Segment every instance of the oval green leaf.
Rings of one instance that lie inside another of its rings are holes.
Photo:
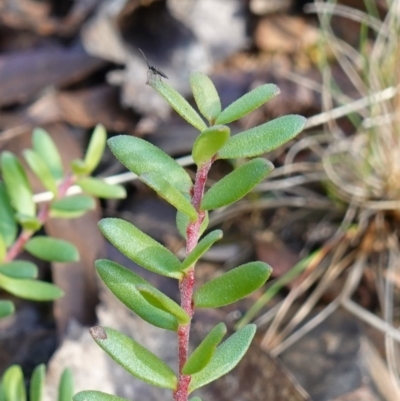
[[[242,165],[213,185],[204,195],[201,205],[201,209],[206,210],[210,210],[225,206],[235,202],[243,197],[249,192],[269,174],[273,170],[274,166],[268,160],[261,158],[256,158]]]
[[[134,226],[134,225],[121,219],[113,218],[106,218],[99,221],[99,227],[104,236],[121,252],[130,259],[146,269],[155,273],[169,277],[180,279],[183,275],[180,271],[180,260],[166,248]]]
[[[189,400],[190,401],[202,401],[201,398],[197,397],[194,397]]]
[[[221,148],[218,154],[218,159],[242,158],[258,156],[276,149],[296,136],[305,128],[306,120],[303,116],[296,115],[283,116],[251,129],[240,133],[230,138],[226,144]]]
[[[180,316],[181,321],[188,322],[189,318],[180,306],[168,298],[169,301],[175,305],[167,309],[174,310],[175,314],[171,313],[163,307],[160,307],[161,301],[156,305],[153,303],[138,290],[139,285],[152,287],[148,282],[133,272],[113,261],[103,259],[96,261],[95,265],[100,277],[115,296],[130,309],[146,321],[158,327],[173,331],[177,331],[178,327],[178,321],[177,316]],[[165,295],[153,287],[156,294],[155,298],[162,297],[167,298]]]
[[[280,89],[276,85],[272,84],[265,84],[252,90],[241,97],[235,101],[221,112],[218,116],[215,122],[217,124],[226,124],[232,122],[241,118],[259,107],[280,93]]]
[[[103,328],[98,326],[90,330],[93,338],[102,349],[121,366],[131,374],[136,377],[154,386],[175,390],[177,385],[177,379],[172,369],[165,364],[162,360],[132,339],[115,330],[108,328]]]
[[[26,395],[24,379],[23,373],[21,367],[18,365],[12,365],[4,372],[2,380],[3,389],[5,394],[6,401],[26,401]]]
[[[144,173],[151,172],[159,175],[182,192],[189,192],[192,186],[192,180],[186,171],[172,158],[160,149],[148,142],[142,139],[133,136],[119,135],[108,140],[107,142],[110,148],[119,161],[135,174],[139,176]]]
[[[157,174],[153,173],[144,173],[139,176],[139,179],[155,191],[158,195],[164,199],[178,210],[185,214],[189,216],[192,221],[196,221],[197,217],[197,213],[193,206],[190,202],[185,195],[163,178]]]
[[[11,262],[0,264],[0,273],[9,277],[21,279],[31,279],[36,278],[38,274],[38,270],[37,266],[33,263],[28,261],[16,260]]]
[[[49,134],[44,130],[40,128],[35,128],[33,131],[32,144],[33,142],[33,148],[36,152],[47,165],[49,169],[55,180],[59,180],[63,178],[63,168],[60,154],[54,142]]]
[[[90,177],[86,177],[78,180],[76,184],[80,186],[84,192],[85,192],[96,197],[107,199],[119,199],[126,198],[126,192],[125,188],[121,185],[113,185],[109,184],[102,180]]]
[[[210,78],[206,75],[200,72],[194,72],[190,74],[190,84],[193,94],[194,98],[199,109],[203,116],[212,124],[221,112],[221,104],[219,96],[217,91],[213,83]]]
[[[80,195],[67,196],[58,200],[53,201],[51,204],[51,210],[55,211],[66,212],[85,212],[89,210],[93,210],[95,208],[96,204],[92,196],[84,195],[80,194]]]
[[[205,123],[200,116],[181,94],[178,92],[167,83],[161,80],[153,79],[149,83],[170,105],[176,112],[190,124],[200,131],[204,131],[207,127]]]
[[[23,153],[25,159],[30,168],[41,182],[45,188],[55,194],[57,193],[57,185],[55,180],[49,169],[49,167],[35,151],[31,149],[26,149]]]
[[[223,234],[222,230],[214,230],[208,234],[202,239],[198,243],[196,246],[184,260],[181,265],[181,270],[184,271],[194,265],[209,249],[214,243],[222,238]]]
[[[46,261],[69,262],[79,261],[79,255],[78,251],[75,246],[68,242],[60,239],[57,239],[44,236],[36,236],[28,241],[23,248],[34,256],[38,258]]]
[[[193,375],[189,387],[189,393],[217,379],[232,370],[240,361],[248,349],[256,331],[256,326],[252,324],[246,326],[235,333],[220,345],[217,349],[209,364],[201,371]]]
[[[58,391],[58,401],[71,401],[74,393],[73,376],[71,371],[69,368],[65,368],[63,372],[60,381]]]
[[[185,239],[186,239],[186,232],[188,225],[190,222],[189,216],[186,216],[188,215],[181,213],[178,209],[176,216],[176,225],[181,236]],[[201,236],[207,228],[209,223],[209,218],[208,213],[206,210],[205,215],[205,216],[201,225],[199,235]]]
[[[222,125],[215,125],[203,131],[196,139],[194,143],[192,151],[192,155],[193,159],[198,166],[208,162],[212,159],[228,140],[230,136],[230,131],[229,127]]]
[[[4,151],[1,156],[1,169],[4,181],[9,198],[13,207],[18,212],[30,216],[34,216],[36,212],[36,207],[32,197],[32,193],[25,171],[17,158],[10,152]]]
[[[17,233],[17,225],[14,216],[14,211],[11,205],[10,200],[5,188],[4,184],[0,181],[0,234],[4,240],[4,242],[7,247],[11,245],[14,241],[16,237]]]
[[[84,162],[86,169],[86,174],[89,174],[93,172],[100,162],[103,155],[106,144],[107,138],[107,134],[106,130],[104,126],[99,123],[95,128],[92,135],[85,155]]]
[[[0,274],[0,287],[12,294],[21,298],[26,299],[37,301],[49,301],[60,298],[64,294],[62,290],[54,285],[49,283],[36,280],[24,279],[15,279],[2,274]]]
[[[103,392],[91,390],[87,390],[89,391],[83,391],[76,394],[72,397],[73,401],[128,401],[126,399],[109,394]]]
[[[0,300],[0,318],[3,318],[8,316],[14,313],[15,309],[14,303],[10,301]]]
[[[205,308],[216,308],[230,304],[247,296],[262,286],[267,281],[273,269],[267,264],[262,262],[251,262],[240,266],[206,283],[195,292],[193,300],[196,307]]]
[[[183,368],[183,373],[186,375],[191,375],[200,371],[209,363],[216,350],[217,347],[222,340],[227,331],[226,327],[224,323],[220,323],[212,329],[200,344],[193,352],[188,359]]]
[[[30,401],[42,401],[43,391],[44,393],[45,375],[45,365],[43,364],[39,364],[41,365],[36,366],[32,374],[31,379],[29,391],[30,397],[29,396]]]

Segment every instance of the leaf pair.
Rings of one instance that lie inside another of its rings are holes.
[[[228,339],[218,346],[226,330],[223,323],[215,327],[193,354],[185,366],[190,371],[195,371],[189,386],[189,393],[231,371],[239,362],[247,350],[255,334],[256,325],[248,325],[232,335]],[[113,329],[97,326],[90,329],[92,336],[98,345],[120,365],[132,375],[154,386],[175,390],[177,386],[177,377],[170,367],[155,355],[131,338]],[[74,401],[119,401],[123,399],[105,393],[94,391],[83,391],[73,397]]]
[[[179,324],[183,325],[188,323],[190,318],[182,308],[172,300],[135,273],[116,263],[108,260],[98,260],[96,263],[96,268],[101,278],[114,295],[130,309],[146,321],[155,326],[169,330],[177,331]]]
[[[136,263],[152,272],[173,278],[182,279],[184,271],[192,267],[199,258],[218,240],[222,237],[222,232],[218,230],[212,232],[202,239],[182,263],[167,249],[159,243],[144,233],[132,224],[123,220],[114,218],[107,218],[100,221],[99,226],[104,236],[118,249],[126,256]],[[195,305],[199,307],[218,307],[232,303],[246,296],[264,284],[271,272],[270,266],[261,262],[252,262],[241,266],[205,284],[195,293],[194,298]],[[134,285],[141,284],[135,277]],[[113,282],[119,283],[116,277]],[[115,289],[118,293],[118,285]],[[120,277],[120,281],[125,281]]]
[[[279,88],[273,84],[265,84],[249,92],[234,102],[221,112],[221,102],[217,91],[213,83],[207,75],[199,72],[193,72],[190,77],[190,84],[197,106],[204,117],[209,121],[210,125],[223,125],[237,120],[256,109],[279,93]],[[200,131],[203,132],[207,127],[201,117],[177,91],[165,82],[154,80],[149,84],[162,95],[175,111],[183,117],[188,122]]]

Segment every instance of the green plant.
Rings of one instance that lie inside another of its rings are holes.
[[[1,378],[0,385],[0,401],[26,401],[27,399],[24,376],[21,367],[18,365],[12,365],[6,370]],[[32,374],[29,389],[29,401],[41,401],[43,397],[45,382],[45,365],[41,364],[35,368]],[[71,401],[73,392],[73,381],[71,372],[69,369],[65,369],[62,374],[59,384],[58,391],[58,401]]]
[[[23,250],[42,260],[63,262],[74,261],[79,258],[77,249],[69,242],[45,236],[32,236],[41,229],[48,218],[54,217],[63,218],[73,218],[78,217],[95,206],[94,197],[115,198],[125,197],[125,189],[121,186],[110,185],[98,179],[89,177],[100,161],[106,144],[106,130],[100,125],[94,129],[84,160],[76,160],[71,163],[71,173],[64,173],[60,155],[50,136],[43,129],[35,129],[32,137],[33,149],[25,149],[24,154],[26,162],[43,185],[53,195],[51,200],[37,207],[28,180],[26,171],[16,156],[7,151],[1,152],[0,163],[2,179],[0,183],[0,288],[18,297],[38,301],[54,300],[64,294],[61,289],[49,283],[37,280],[38,268],[34,263],[23,260],[15,260]],[[8,300],[0,300],[0,318],[13,313],[15,304]],[[67,190],[75,183],[87,194],[67,196]]]
[[[231,137],[227,124],[240,118],[254,110],[278,94],[280,90],[273,84],[262,85],[240,98],[222,111],[219,96],[211,80],[204,74],[192,73],[190,81],[195,100],[202,115],[207,119],[209,126],[179,93],[155,76],[149,82],[184,119],[200,131],[191,151],[197,170],[194,182],[183,168],[161,150],[143,139],[127,136],[117,136],[108,141],[111,150],[119,160],[141,180],[177,209],[176,223],[180,233],[186,240],[186,257],[182,262],[166,248],[128,222],[115,218],[107,218],[100,221],[99,226],[104,236],[124,254],[147,270],[178,280],[181,299],[180,306],[138,275],[111,260],[100,260],[96,262],[96,268],[101,278],[118,299],[145,320],[155,326],[177,332],[178,345],[178,375],[158,357],[132,339],[115,330],[98,326],[91,329],[91,334],[97,344],[119,364],[134,376],[155,386],[171,389],[175,401],[186,401],[190,393],[202,386],[215,380],[233,369],[244,355],[256,331],[255,325],[247,325],[221,343],[227,330],[222,322],[212,330],[189,357],[188,349],[191,320],[196,308],[216,308],[230,304],[248,295],[263,285],[271,273],[271,267],[261,262],[251,262],[236,268],[206,283],[194,292],[196,263],[213,244],[222,238],[222,230],[215,230],[200,238],[207,228],[209,211],[231,204],[242,198],[272,171],[273,165],[265,159],[258,157],[244,162],[206,191],[206,181],[213,162],[218,159],[252,158],[274,149],[296,136],[305,126],[305,118],[295,115],[281,117]],[[115,401],[121,398],[96,391],[83,391],[74,396],[75,401]]]

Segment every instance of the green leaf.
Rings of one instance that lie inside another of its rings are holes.
[[[262,286],[267,281],[273,269],[267,264],[262,262],[251,262],[240,266],[206,283],[195,292],[193,300],[196,307],[205,308],[216,308],[230,304],[250,294]]]
[[[246,326],[235,333],[220,345],[217,349],[209,364],[201,371],[193,375],[189,387],[189,393],[217,379],[232,370],[239,362],[245,354],[256,332],[256,326],[252,324]]]
[[[71,401],[74,393],[73,376],[71,371],[69,368],[65,368],[63,372],[60,381],[58,391],[58,401]]]
[[[16,237],[17,233],[17,225],[14,216],[14,211],[11,205],[10,200],[6,191],[4,184],[0,181],[0,234],[4,240],[6,247],[10,246],[14,241]]]
[[[183,368],[183,373],[186,375],[191,375],[200,371],[209,363],[215,352],[217,347],[222,340],[227,331],[226,327],[224,323],[220,323],[212,329],[200,344],[193,352],[188,359]]]
[[[187,227],[190,222],[189,216],[180,212],[181,211],[177,211],[176,218],[176,225],[181,236],[185,239],[186,239],[186,231]],[[205,217],[201,225],[199,235],[201,236],[208,227],[209,222],[209,218],[207,210],[205,213]]]
[[[90,390],[88,391],[83,391],[78,393],[73,396],[73,401],[127,401],[129,400],[112,395],[103,392]]]
[[[55,144],[51,137],[47,132],[40,128],[35,128],[33,131],[33,136],[32,140],[33,144],[33,147],[36,152],[47,165],[49,169],[55,180],[59,180],[63,178],[64,175],[61,157]]]
[[[78,180],[76,184],[80,186],[84,192],[85,192],[96,197],[108,199],[121,199],[126,197],[126,192],[125,188],[121,185],[113,185],[109,184],[102,180],[90,177],[86,177]]]
[[[139,176],[139,179],[154,190],[160,196],[173,206],[178,210],[190,217],[192,221],[197,221],[197,213],[195,209],[185,195],[169,182],[156,173],[150,173],[144,173]]]
[[[26,149],[23,153],[25,159],[30,168],[41,182],[45,188],[55,194],[57,193],[57,185],[55,180],[48,166],[38,153],[31,149]]]
[[[177,385],[177,379],[174,373],[162,360],[132,339],[115,330],[108,328],[97,327],[91,328],[91,335],[99,346],[114,359],[117,363],[134,376],[154,386],[175,390]]]
[[[10,315],[14,313],[15,309],[13,302],[10,301],[0,300],[0,318],[3,318]],[[1,400],[1,396],[0,398]]]
[[[194,98],[199,109],[203,116],[212,124],[221,112],[221,105],[219,96],[217,91],[213,83],[210,78],[206,75],[200,72],[194,72],[190,74],[190,83]]]
[[[26,401],[26,395],[23,372],[19,365],[12,365],[7,369],[3,375],[3,379],[2,383],[4,387],[5,396],[7,401]]]
[[[44,389],[45,379],[45,365],[43,364],[39,364],[41,365],[36,366],[32,374],[30,385],[30,391],[29,389],[30,398],[29,396],[30,401],[41,401],[42,399]]]
[[[215,125],[203,131],[196,139],[193,146],[192,152],[192,156],[195,163],[199,166],[210,161],[217,153],[222,146],[227,142],[230,136],[230,131],[229,127],[222,125]]]
[[[119,161],[138,176],[144,173],[150,172],[158,174],[182,192],[189,192],[193,184],[191,179],[187,172],[173,159],[159,148],[144,140],[133,136],[119,135],[108,140],[107,142],[110,148]]]
[[[88,148],[85,155],[84,161],[86,168],[86,173],[89,174],[94,171],[100,162],[104,152],[106,144],[107,137],[107,133],[105,127],[99,123],[95,128],[91,137]]]
[[[190,401],[203,401],[198,397],[194,397],[189,400]]]
[[[235,101],[222,111],[218,116],[215,122],[217,124],[226,124],[232,122],[241,118],[262,105],[280,93],[279,89],[276,85],[272,84],[265,84],[252,90],[241,97]]]
[[[177,331],[178,327],[178,318],[183,323],[187,323],[189,318],[182,308],[159,291],[153,287],[152,292],[156,294],[152,298],[147,296],[145,291],[143,291],[143,286],[151,287],[150,283],[128,269],[112,261],[103,259],[96,261],[95,265],[99,275],[107,286],[116,297],[130,309],[146,321],[154,325],[168,330]],[[159,298],[162,300],[156,303],[154,300]],[[166,308],[165,303],[171,305]]]
[[[41,220],[39,220],[36,216],[32,216],[20,213],[15,213],[15,217],[18,223],[22,226],[23,230],[35,232],[41,228],[43,224]]]
[[[68,242],[60,239],[57,239],[44,236],[36,236],[28,241],[23,248],[34,256],[38,258],[46,261],[69,262],[79,261],[79,255],[78,251],[75,246]]]
[[[184,271],[194,265],[209,249],[214,243],[222,238],[223,234],[222,230],[214,230],[208,234],[202,239],[198,243],[194,249],[190,253],[181,264],[181,270]]]
[[[19,260],[15,260],[7,263],[0,264],[0,273],[9,277],[21,279],[31,279],[36,278],[38,274],[38,270],[37,266],[33,263],[28,261]]]
[[[104,236],[121,252],[130,259],[146,269],[155,273],[169,277],[180,279],[183,275],[180,271],[180,263],[179,259],[163,246],[137,228],[132,224],[121,219],[113,218],[104,218],[99,223],[99,227]]]
[[[4,151],[1,156],[1,168],[4,181],[11,204],[16,211],[29,216],[34,216],[36,212],[36,207],[32,197],[32,193],[25,171],[17,158],[10,152]]]
[[[51,203],[51,211],[70,212],[85,212],[89,210],[93,210],[95,208],[96,204],[93,197],[86,195],[77,195],[69,196],[62,198]]]
[[[261,158],[256,158],[242,165],[224,177],[210,188],[205,194],[200,207],[204,210],[210,210],[231,204],[242,198],[249,192],[269,174],[273,170],[274,166],[268,160]]]
[[[200,116],[181,94],[178,92],[167,83],[163,81],[159,80],[151,80],[149,83],[170,105],[176,112],[190,124],[200,131],[202,131],[207,128],[205,123]]]
[[[36,280],[24,279],[18,279],[12,278],[2,274],[0,274],[0,288],[4,289],[10,293],[21,298],[26,299],[37,301],[49,301],[60,298],[64,294],[62,290],[54,285],[49,283]]]
[[[226,144],[221,148],[218,154],[218,159],[242,158],[258,156],[275,149],[292,139],[302,131],[306,123],[306,119],[298,115],[286,115],[278,118],[261,125],[240,133],[230,138]]]

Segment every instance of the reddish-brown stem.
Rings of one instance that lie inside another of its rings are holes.
[[[203,197],[205,185],[209,171],[214,160],[210,160],[210,162],[201,166],[197,172],[195,182],[192,191],[192,203],[198,214],[197,221],[189,223],[186,233],[187,238],[186,249],[186,254],[188,254],[196,247],[200,234],[200,228],[205,216],[205,212],[200,210],[201,201]],[[189,342],[190,329],[191,323],[179,326],[178,333],[178,351],[179,371],[178,384],[177,389],[174,393],[174,401],[188,401],[188,390],[191,377],[183,374],[182,369],[188,358]],[[194,272],[194,265],[186,271],[185,275],[180,282],[179,286],[181,298],[181,306],[191,318],[194,312],[193,305],[193,293],[195,281]]]
[[[35,231],[27,230],[22,230],[14,244],[9,248],[4,260],[4,262],[9,262],[15,259],[22,251],[25,245],[32,236]],[[69,175],[59,184],[56,198],[59,199],[65,197],[68,189],[74,182],[74,176]],[[50,213],[50,202],[49,202],[42,205],[38,211],[37,218],[43,225],[49,217]]]

